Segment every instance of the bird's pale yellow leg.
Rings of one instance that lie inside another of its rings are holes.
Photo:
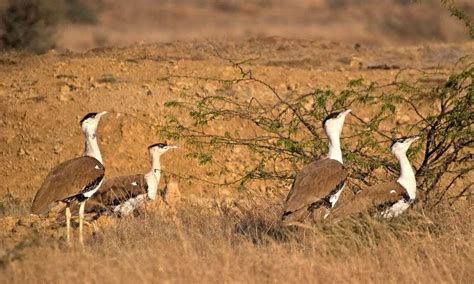
[[[83,246],[83,227],[84,217],[85,201],[84,201],[80,203],[79,214],[79,241]]]
[[[66,213],[66,219],[67,235],[67,242],[70,243],[70,236],[71,220],[71,214],[70,209],[68,204],[66,207],[65,215]]]

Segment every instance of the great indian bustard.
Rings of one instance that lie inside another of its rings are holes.
[[[406,153],[412,143],[418,139],[417,137],[397,139],[391,146],[391,151],[398,161],[400,166],[400,176],[396,181],[380,183],[370,187],[362,191],[346,202],[338,204],[331,215],[331,219],[336,220],[344,217],[374,209],[378,211],[385,218],[390,218],[398,216],[408,208],[416,198],[416,180],[414,172],[408,159]]]
[[[315,210],[321,207],[325,208],[329,210],[334,207],[344,187],[348,175],[343,166],[342,152],[340,145],[340,138],[346,116],[352,111],[349,109],[341,112],[332,113],[326,117],[323,123],[323,127],[329,140],[328,144],[329,148],[328,156],[324,159],[313,162],[305,166],[297,175],[284,205],[284,211],[282,217],[282,225],[286,226],[295,225],[302,226],[301,221],[311,214]]]
[[[161,175],[161,170],[160,157],[169,150],[178,147],[173,145],[168,145],[165,143],[159,143],[148,146],[149,157],[151,162],[151,168],[149,172],[145,174],[139,174],[127,176],[120,176],[109,179],[106,179],[96,194],[94,194],[86,204],[85,213],[96,213],[95,218],[99,217],[103,212],[108,211],[124,216],[129,215],[133,212],[148,200],[153,200],[156,198]]]
[[[31,213],[39,215],[46,215],[57,201],[66,203],[66,213],[67,241],[70,242],[70,224],[71,214],[69,206],[72,202],[79,202],[80,206],[79,211],[79,240],[82,245],[83,241],[83,222],[85,201],[93,195],[97,191],[101,184],[105,173],[105,169],[102,162],[102,158],[97,141],[96,132],[100,119],[106,112],[90,113],[83,117],[80,123],[83,132],[85,136],[85,150],[83,156],[62,162],[49,172],[42,185],[37,192],[32,204]]]

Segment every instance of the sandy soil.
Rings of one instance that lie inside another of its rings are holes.
[[[98,133],[108,177],[125,174],[146,172],[149,166],[146,148],[149,144],[162,141],[157,132],[169,110],[163,106],[167,100],[179,98],[180,91],[213,93],[217,87],[213,82],[196,84],[194,80],[182,79],[169,82],[158,79],[170,75],[187,75],[218,78],[235,78],[240,75],[229,63],[216,55],[216,48],[223,56],[239,60],[253,58],[249,66],[254,74],[286,95],[319,87],[343,88],[348,80],[362,77],[367,81],[389,82],[404,68],[407,75],[416,77],[423,72],[435,72],[440,80],[445,79],[460,57],[474,54],[474,43],[431,44],[402,47],[379,47],[367,45],[358,46],[330,41],[291,40],[278,37],[262,37],[232,41],[191,41],[132,46],[124,48],[101,48],[82,53],[51,51],[43,55],[32,55],[5,53],[0,55],[0,175],[2,179],[0,186],[0,224],[3,228],[0,242],[5,250],[14,246],[32,230],[44,230],[39,219],[26,216],[33,197],[49,170],[60,162],[81,154],[83,150],[83,139],[78,122],[85,113],[105,110],[111,113],[101,121]],[[206,169],[197,165],[195,161],[185,156],[188,152],[186,144],[165,155],[162,160],[168,179],[176,183],[183,198],[208,206],[211,199],[238,195],[234,188],[219,188],[200,181],[179,179],[175,176],[204,175]],[[238,85],[232,90],[246,96],[254,96],[264,100],[271,97],[269,93],[253,85]],[[47,232],[57,239],[64,235],[64,230],[51,230]],[[169,207],[158,201],[151,208],[167,211]],[[246,129],[242,123],[235,121],[233,127]],[[281,188],[281,196],[285,195],[288,188]],[[245,166],[245,159],[236,162]],[[216,125],[214,131],[221,131]]]

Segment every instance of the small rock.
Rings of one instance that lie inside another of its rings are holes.
[[[23,156],[27,154],[27,152],[22,148],[20,148],[18,154],[19,156]]]
[[[61,153],[63,149],[61,145],[55,145],[53,149],[53,151],[56,155],[57,154]]]
[[[60,94],[57,98],[59,101],[64,102],[69,100],[69,98],[64,94]]]
[[[399,116],[396,122],[398,124],[404,124],[409,123],[411,119],[409,115],[403,115]]]
[[[352,57],[349,64],[351,66],[349,67],[361,69],[363,65],[363,63],[362,59],[361,59],[357,57]]]
[[[69,93],[71,89],[69,85],[63,85],[60,87],[60,91],[62,94]]]
[[[289,83],[286,85],[286,89],[290,91],[295,90],[297,90],[299,86],[298,83],[294,82],[295,83]]]
[[[170,85],[168,88],[170,92],[173,92],[178,93],[180,90],[180,88],[175,86]]]

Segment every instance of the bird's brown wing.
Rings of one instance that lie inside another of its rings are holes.
[[[120,204],[131,198],[133,198],[139,195],[147,193],[147,184],[144,175],[138,174],[139,175],[121,176],[105,180],[99,189],[86,203],[85,212],[95,212],[102,211],[112,206],[115,206]]]
[[[340,162],[332,159],[323,159],[309,164],[303,168],[299,174],[296,177],[285,203],[284,210],[284,214],[286,214],[299,210],[312,204],[328,196],[340,187],[344,183],[347,178],[347,173]]]
[[[370,187],[357,194],[353,198],[349,198],[338,204],[335,209],[331,213],[330,218],[334,218],[336,219],[367,211],[373,208],[376,208],[382,206],[389,206],[401,200],[405,200],[409,199],[407,191],[397,182],[385,182]]]
[[[104,166],[95,158],[85,156],[66,161],[58,165],[50,171],[39,190],[37,192],[31,207],[31,212],[34,214],[38,214],[42,215],[47,214],[55,202],[64,200],[79,194],[88,189],[90,190],[92,185],[97,184],[103,179],[105,172]]]

